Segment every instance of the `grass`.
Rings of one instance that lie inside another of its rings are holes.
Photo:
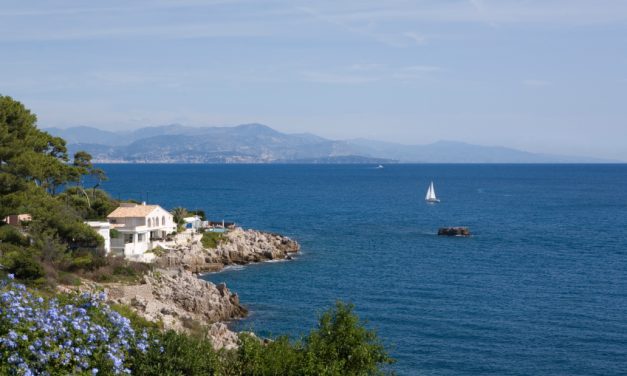
[[[212,249],[215,248],[221,243],[225,240],[225,238],[222,233],[208,232],[204,232],[202,237],[201,240],[203,247]]]

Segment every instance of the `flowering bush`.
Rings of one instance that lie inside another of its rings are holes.
[[[85,294],[66,295],[48,299],[32,294],[21,284],[14,282],[11,274],[8,280],[0,281],[0,373],[18,375],[61,375],[74,374],[85,375],[108,374],[129,374],[132,356],[146,351],[151,344],[147,332],[137,333],[131,326],[130,321],[102,302],[105,298],[103,293],[97,295]]]

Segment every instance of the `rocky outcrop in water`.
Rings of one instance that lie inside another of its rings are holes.
[[[162,268],[173,268],[182,267],[194,273],[212,272],[221,270],[225,265],[242,264],[265,261],[290,259],[292,254],[297,253],[301,247],[297,242],[285,236],[252,230],[245,230],[238,228],[224,234],[223,238],[215,248],[204,248],[201,241],[201,235],[187,235],[187,241],[178,240],[174,246],[163,253],[155,262]]]
[[[443,227],[445,228],[440,228],[438,231],[438,235],[445,236],[470,236],[470,230],[466,227]]]

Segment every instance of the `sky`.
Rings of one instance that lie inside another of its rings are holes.
[[[444,139],[484,145],[500,145],[536,152],[627,160],[627,0],[318,0],[137,0],[79,1],[57,0],[0,0],[0,94],[16,98],[38,115],[40,128],[87,125],[110,131],[176,123],[193,126],[231,125],[258,122],[288,133],[307,132],[334,139],[365,138],[409,144],[425,144]]]

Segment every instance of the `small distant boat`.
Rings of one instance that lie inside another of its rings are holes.
[[[427,191],[425,199],[428,203],[438,203],[441,201],[436,197],[435,193],[433,181],[432,180]]]
[[[380,164],[375,168],[378,169],[383,169],[384,167],[384,166]]]

